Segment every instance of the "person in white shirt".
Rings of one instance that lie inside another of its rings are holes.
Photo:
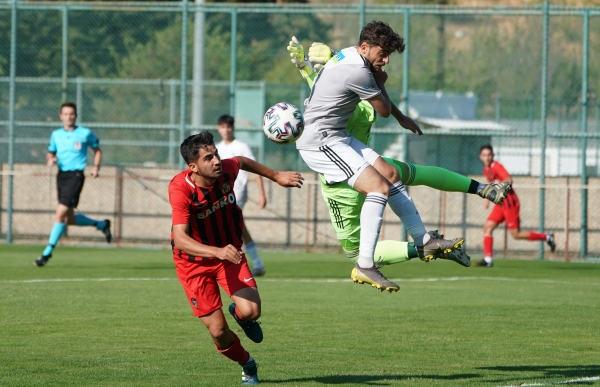
[[[229,115],[221,115],[217,121],[217,129],[222,139],[216,146],[221,159],[231,158],[235,156],[243,156],[251,159],[255,161],[255,158],[249,146],[245,143],[235,138],[234,133],[234,125],[235,121],[233,117]],[[252,272],[253,276],[262,276],[266,273],[263,261],[259,256],[254,242],[246,226],[244,225],[242,236],[245,248],[245,252],[252,262],[253,267]],[[249,174],[241,169],[234,185],[234,192],[236,196],[238,206],[243,209],[248,197],[247,183]],[[259,193],[258,200],[258,205],[260,209],[264,209],[267,203],[262,178],[261,176],[255,175]]]

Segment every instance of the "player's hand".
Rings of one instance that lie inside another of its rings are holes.
[[[264,209],[266,207],[267,201],[266,197],[263,191],[259,196],[258,201],[258,205],[260,209]]]
[[[307,64],[307,58],[304,52],[304,49],[295,36],[293,36],[287,47],[288,52],[290,53],[291,61],[296,67],[300,69],[304,68]]]
[[[386,82],[388,78],[388,73],[384,70],[386,69],[381,68],[379,71],[372,69],[372,71],[374,78],[379,85],[384,85]]]
[[[55,157],[50,157],[52,158],[47,158],[46,163],[46,164],[48,167],[52,167],[57,160],[57,158]]]
[[[97,178],[99,175],[99,168],[98,166],[94,166],[90,175],[92,176],[90,177]]]
[[[281,186],[286,187],[294,187],[301,188],[303,183],[304,178],[299,173],[295,172],[289,172],[277,172],[276,177],[275,175],[274,181]]]
[[[315,71],[319,72],[323,67],[332,57],[335,53],[330,47],[322,43],[317,42],[313,42],[308,51],[308,58],[314,66]]]
[[[230,244],[222,248],[218,248],[214,255],[219,259],[229,261],[235,264],[239,264],[242,260],[242,252],[232,245]]]
[[[424,135],[423,134],[419,126],[409,117],[405,115],[403,115],[401,120],[398,120],[399,124],[404,128],[409,130],[413,133],[415,133],[419,135],[420,136]]]

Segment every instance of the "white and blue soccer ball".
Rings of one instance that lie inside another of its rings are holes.
[[[267,110],[263,119],[263,128],[264,132],[271,141],[277,144],[284,145],[290,144],[294,142],[302,135],[304,128],[304,118],[302,112],[295,106],[286,102],[281,102],[274,105]]]

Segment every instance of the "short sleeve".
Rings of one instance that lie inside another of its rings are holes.
[[[191,196],[189,190],[176,180],[179,176],[170,182],[168,191],[169,193],[169,199],[172,209],[172,225],[181,224],[188,224],[190,214]]]
[[[99,148],[99,140],[97,136],[91,131],[90,130],[86,140],[89,147],[93,148],[91,149],[95,149]]]
[[[361,100],[369,99],[381,94],[381,91],[377,85],[375,80],[371,71],[364,66],[353,71],[345,80],[345,87],[359,96]]]
[[[51,135],[49,144],[48,148],[48,152],[51,153],[55,153],[57,152],[56,143],[54,137],[54,131]]]
[[[500,163],[496,162],[493,167],[493,170],[496,180],[501,181],[502,181],[510,177],[510,175],[508,172]]]
[[[238,175],[241,168],[241,166],[238,160],[234,158],[229,158],[231,159],[225,159],[222,161],[223,167],[223,173],[227,173],[231,174],[233,179],[236,179]]]

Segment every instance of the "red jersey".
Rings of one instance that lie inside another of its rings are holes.
[[[171,181],[168,189],[170,202],[172,209],[172,224],[187,224],[189,236],[202,244],[217,247],[224,247],[230,244],[240,249],[242,245],[243,218],[241,209],[237,205],[236,198],[233,191],[234,183],[240,170],[240,162],[235,159],[223,159],[222,164],[222,174],[211,187],[198,187],[191,178],[192,171],[188,169],[176,175]],[[171,231],[171,241],[174,257],[183,259],[193,262],[197,262],[207,258],[190,256],[184,252],[177,249],[174,245],[173,233]]]
[[[495,181],[500,182],[510,177],[510,175],[506,169],[499,162],[493,161],[489,167],[483,167],[483,173],[490,183]],[[518,198],[513,188],[507,195],[503,202],[501,206],[505,208],[510,208],[519,206]]]

